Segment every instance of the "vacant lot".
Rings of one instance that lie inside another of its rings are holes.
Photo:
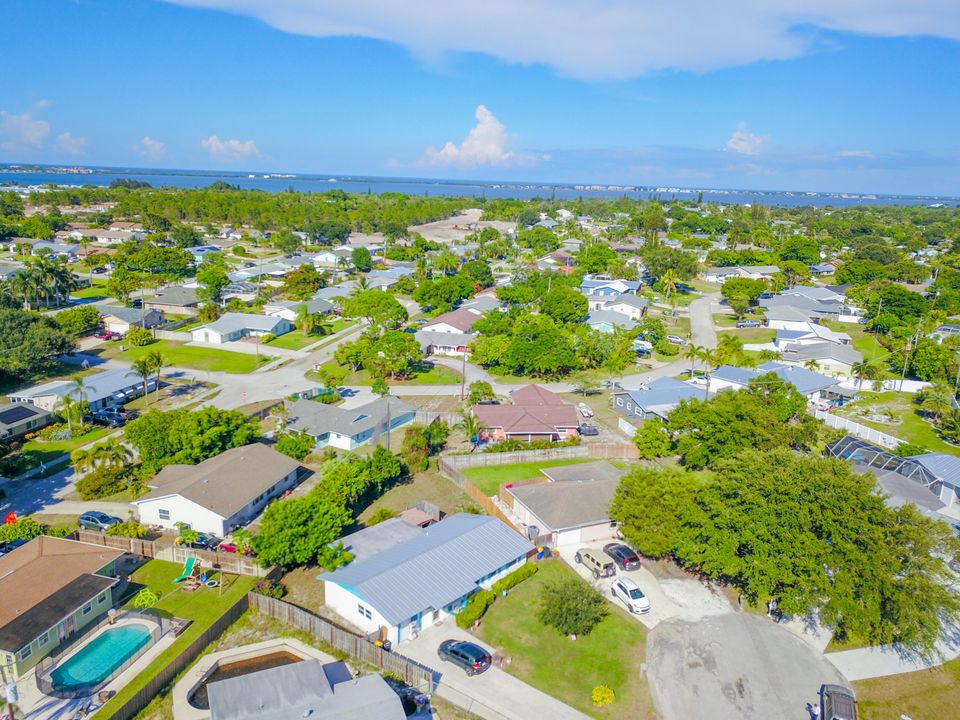
[[[862,717],[872,720],[899,720],[904,716],[919,720],[955,717],[960,701],[960,659],[955,659],[939,667],[915,672],[856,682],[854,687]]]
[[[773,342],[776,336],[776,330],[763,327],[757,328],[732,328],[721,330],[719,334],[731,334],[738,338],[745,344],[757,344]]]
[[[906,442],[922,446],[931,451],[960,455],[960,449],[941,440],[933,427],[920,412],[912,394],[894,392],[872,393],[865,390],[861,393],[864,397],[835,411],[839,415],[897,437]],[[883,423],[869,417],[878,416],[884,418]],[[870,386],[868,381],[864,387]]]
[[[469,508],[473,509],[476,504],[451,481],[440,475],[436,468],[436,460],[432,459],[430,469],[416,474],[410,482],[395,486],[378,499],[361,513],[358,520],[362,523],[369,519],[378,508],[386,508],[398,513],[406,509],[418,501],[425,500],[438,506],[443,513],[450,514]]]
[[[505,598],[498,598],[482,620],[479,632],[481,639],[511,659],[507,671],[528,683],[587,714],[600,718],[646,720],[654,715],[647,685],[639,672],[645,656],[645,631],[642,625],[615,608],[592,632],[573,641],[556,630],[541,623],[537,616],[541,595],[549,582],[566,577],[576,577],[575,572],[558,559],[541,563],[539,572],[513,589]],[[608,685],[616,694],[615,702],[603,708],[592,707],[591,691],[598,685]]]
[[[160,352],[169,366],[193,369],[200,371],[216,371],[234,374],[245,374],[270,361],[271,357],[264,355],[259,356],[199,346],[191,346],[184,343],[165,340],[159,340],[148,345],[139,347],[127,347],[122,340],[109,343],[100,353],[101,357],[121,359],[129,362],[133,362],[144,355],[154,351]]]
[[[590,461],[586,459],[562,459],[546,461],[468,468],[463,471],[464,476],[486,495],[491,496],[497,494],[501,485],[541,476],[540,469],[577,464]]]

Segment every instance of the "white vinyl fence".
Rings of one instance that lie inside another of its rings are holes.
[[[896,448],[902,441],[898,438],[845,418],[817,409],[814,414],[817,419],[822,421],[830,427],[844,430],[850,434],[890,450]]]

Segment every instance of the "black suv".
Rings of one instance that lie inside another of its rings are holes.
[[[604,546],[604,552],[615,561],[615,562],[622,570],[627,571],[638,569],[642,566],[638,554],[629,547],[621,543],[612,543]]]
[[[449,661],[463,668],[467,675],[471,676],[483,672],[491,666],[492,657],[488,652],[474,643],[462,641],[446,640],[438,647],[438,655],[441,660]]]

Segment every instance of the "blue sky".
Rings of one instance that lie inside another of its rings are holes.
[[[41,2],[0,1],[0,45],[6,50],[0,92],[0,161],[533,181],[960,195],[960,4],[953,0],[727,0],[484,0],[420,0],[413,4],[374,0],[45,0]]]

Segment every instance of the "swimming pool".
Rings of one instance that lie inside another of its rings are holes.
[[[145,624],[133,623],[108,629],[93,639],[51,672],[51,679],[54,689],[64,691],[74,690],[85,687],[94,687],[109,678],[112,673],[149,642],[152,636],[149,628]]]

